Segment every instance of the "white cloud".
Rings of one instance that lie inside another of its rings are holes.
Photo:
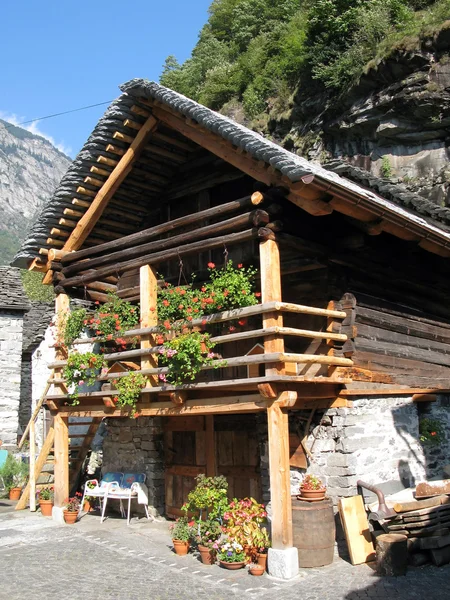
[[[19,126],[33,134],[41,136],[47,140],[59,150],[70,157],[73,149],[62,142],[57,142],[53,137],[39,129],[39,121],[37,120],[31,123],[20,125],[25,121],[30,120],[25,117],[21,117],[14,113],[10,113],[0,110],[0,119],[4,120],[14,125]]]

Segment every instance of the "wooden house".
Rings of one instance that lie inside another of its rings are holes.
[[[354,490],[356,475],[372,473],[374,452],[382,452],[384,419],[403,415],[410,447],[418,442],[417,400],[426,400],[427,407],[449,388],[450,360],[446,347],[450,339],[450,211],[393,184],[374,179],[356,169],[358,182],[309,162],[227,118],[151,81],[132,80],[121,87],[122,95],[108,108],[34,226],[13,264],[44,272],[46,283],[55,285],[57,311],[68,310],[71,296],[104,302],[108,291],[141,304],[140,348],[111,357],[111,361],[140,358],[142,371],[149,379],[138,408],[142,418],[160,418],[165,461],[166,510],[175,515],[198,473],[227,475],[234,494],[263,496],[265,464],[270,482],[273,547],[280,552],[292,548],[289,423],[302,413],[306,425],[305,440],[312,422],[306,411],[319,411],[318,429],[334,429],[334,439],[318,438],[315,451],[328,453],[316,467],[329,466],[329,489],[345,488],[343,495]],[[196,271],[201,281],[208,261],[223,262],[224,251],[233,260],[257,267],[260,273],[261,305],[208,317],[208,324],[227,322],[239,316],[251,317],[252,326],[244,331],[215,337],[228,366],[182,389],[158,384],[154,376],[159,372],[152,353],[155,344],[157,271],[169,281],[177,281],[182,260],[185,275]],[[107,390],[84,395],[77,406],[64,405],[65,391],[57,376],[65,357],[59,353],[50,400],[55,403],[56,505],[61,505],[69,490],[68,417],[127,418],[128,414],[106,406]],[[386,451],[386,465],[412,457],[394,454],[395,439]],[[362,448],[367,452],[361,470],[351,465],[351,456],[361,457]],[[371,406],[358,428],[358,412],[366,401]],[[305,463],[291,443],[291,454],[297,466]],[[260,352],[250,351],[258,344],[264,349]],[[260,441],[265,434],[267,454]]]

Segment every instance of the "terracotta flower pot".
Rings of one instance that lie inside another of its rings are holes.
[[[249,569],[249,573],[254,576],[262,576],[265,571],[265,568],[261,565],[257,564],[259,565],[253,567]]]
[[[245,561],[237,562],[227,562],[220,560],[219,559],[220,566],[223,568],[230,570],[236,570],[241,568],[245,566]]]
[[[89,500],[85,500],[83,504],[83,511],[86,512],[90,512],[94,510],[94,508],[90,501]]]
[[[267,553],[257,553],[257,564],[262,567],[263,567],[264,571],[266,569],[267,561]]]
[[[214,551],[207,547],[202,545],[198,544],[198,549],[200,553],[201,559],[203,564],[210,565],[214,564]]]
[[[326,488],[316,489],[317,490],[305,489],[300,486],[300,494],[299,499],[309,501],[316,501],[324,499],[326,492]]]
[[[66,524],[75,524],[76,521],[78,516],[78,512],[76,511],[71,511],[65,510],[63,511],[64,517],[64,521],[65,519]]]
[[[39,500],[39,504],[41,512],[42,515],[46,517],[51,517],[52,515],[53,501],[51,500]]]
[[[13,487],[15,488],[11,488],[9,492],[9,499],[15,501],[19,501],[22,489],[23,488],[17,487]]]
[[[185,541],[173,539],[172,541],[175,552],[177,555],[182,556],[186,555],[188,553],[190,545],[190,541]]]

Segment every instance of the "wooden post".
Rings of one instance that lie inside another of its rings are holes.
[[[277,550],[283,550],[293,547],[292,514],[292,505],[290,491],[289,441],[288,416],[276,401],[267,409],[268,420],[269,464],[270,486],[272,513],[272,547]]]
[[[140,327],[144,328],[156,326],[158,321],[157,314],[157,279],[155,270],[148,265],[140,267],[140,310],[141,322]],[[141,359],[141,369],[156,368],[158,364],[157,359],[155,355],[147,355]],[[154,335],[148,335],[146,336],[141,336],[141,349],[145,349],[156,346],[156,339]],[[156,376],[148,377],[149,384],[153,387],[158,384],[158,380]],[[150,394],[142,394],[143,401],[150,401]]]
[[[36,485],[35,462],[35,422],[33,419],[30,423],[29,438],[30,457],[29,466],[30,498],[30,511],[35,512],[36,510]]]
[[[260,266],[262,303],[274,301],[282,301],[281,280],[280,255],[277,242],[269,239],[260,243]],[[264,337],[264,353],[280,352],[284,353],[284,337],[277,335]],[[263,329],[271,327],[283,327],[283,318],[281,312],[272,312],[263,314]],[[286,372],[284,363],[270,363],[266,365],[265,371],[266,375],[282,375]]]
[[[69,495],[69,447],[68,424],[68,417],[63,417],[58,413],[54,419],[54,428],[55,432],[54,447],[55,462],[54,465],[54,505],[61,508]]]
[[[57,342],[63,338],[63,333],[67,316],[70,311],[69,304],[69,297],[66,293],[61,293],[56,296],[55,303]],[[54,393],[67,393],[67,387],[63,384],[54,383]],[[66,359],[68,354],[60,348],[56,352],[55,358],[57,361]],[[61,379],[61,369],[55,369],[54,375],[54,379]]]

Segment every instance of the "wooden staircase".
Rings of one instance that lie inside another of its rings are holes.
[[[30,510],[36,510],[35,505],[30,498],[31,489],[38,491],[42,487],[52,485],[54,481],[54,440],[55,434],[53,424],[49,429],[41,450],[35,461],[30,458],[30,472],[29,479],[16,506],[16,510],[25,509],[30,503]],[[69,417],[69,459],[70,463],[69,474],[69,489],[76,483],[95,434],[102,417],[89,417],[83,418]],[[35,424],[44,403],[51,384],[49,380],[44,390],[18,445],[19,450],[29,436],[30,439],[30,457],[33,451]]]

